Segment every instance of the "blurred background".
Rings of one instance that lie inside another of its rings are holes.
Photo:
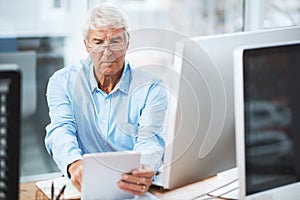
[[[72,0],[29,0],[25,1],[19,0],[0,0],[0,53],[18,53],[35,52],[31,56],[31,72],[26,75],[30,83],[26,82],[27,87],[34,91],[32,95],[25,97],[22,103],[21,156],[20,174],[22,182],[29,180],[40,174],[58,172],[58,169],[44,147],[45,127],[50,121],[48,115],[45,93],[49,77],[57,70],[86,56],[81,33],[81,26],[87,10],[95,5],[106,1],[96,0],[82,0],[78,1]],[[110,0],[118,6],[128,15],[131,30],[151,27],[167,29],[178,32],[188,37],[196,37],[245,31],[300,25],[300,0],[294,0],[192,0]],[[252,10],[254,14],[250,15]]]

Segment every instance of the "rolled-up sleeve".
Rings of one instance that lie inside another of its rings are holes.
[[[49,110],[49,114],[51,122],[46,128],[45,146],[49,154],[51,155],[61,171],[67,176],[67,166],[74,161],[82,158],[82,153],[78,145],[76,134],[76,129],[75,122],[72,110],[72,104],[70,96],[67,90],[68,85],[67,81],[59,77],[58,80],[55,75],[50,78],[47,89],[47,99]]]
[[[164,135],[165,123],[164,124],[168,103],[168,95],[167,91],[163,85],[159,82],[152,85],[149,90],[147,96],[144,107],[142,110],[139,120],[139,125],[137,138],[137,142],[134,147],[134,150],[141,152],[141,163],[149,166],[155,171],[157,171],[161,165],[163,157],[165,145]]]

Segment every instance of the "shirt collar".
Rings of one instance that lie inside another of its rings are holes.
[[[130,82],[131,76],[131,67],[129,62],[125,58],[124,66],[125,64],[124,68],[123,73],[119,82],[119,86],[118,86],[121,91],[127,94],[128,94]]]
[[[113,89],[111,93],[112,93],[118,90],[118,89],[124,93],[128,94],[129,89],[129,85],[131,77],[131,67],[129,61],[125,59],[124,66],[125,64],[124,69],[122,75],[119,82],[116,85],[114,89]],[[89,80],[91,92],[92,92],[97,89],[98,89],[98,84],[96,78],[94,74],[93,63],[89,56],[84,63],[89,69]]]
[[[88,78],[90,86],[91,91],[90,91],[91,93],[98,88],[98,84],[96,79],[94,75],[93,67],[93,63],[90,57],[89,55],[85,62],[85,67],[86,67],[89,69],[86,71],[90,73],[88,74],[86,74]]]

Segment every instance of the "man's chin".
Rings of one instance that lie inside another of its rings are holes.
[[[102,75],[107,76],[111,76],[115,75],[116,72],[117,71],[110,67],[104,67],[106,68],[102,71]]]

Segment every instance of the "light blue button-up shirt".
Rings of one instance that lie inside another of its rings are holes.
[[[161,166],[165,143],[163,134],[164,128],[164,120],[167,108],[168,100],[167,92],[158,78],[144,71],[131,67],[130,63],[126,60],[122,76],[120,80],[113,90],[108,94],[99,89],[93,70],[93,64],[90,57],[76,64],[68,66],[57,71],[49,80],[47,91],[47,98],[51,122],[46,128],[47,133],[45,139],[45,144],[48,152],[53,158],[62,172],[67,176],[67,166],[78,159],[82,159],[82,155],[88,153],[131,150],[141,152],[141,163],[146,164],[156,170]]]

